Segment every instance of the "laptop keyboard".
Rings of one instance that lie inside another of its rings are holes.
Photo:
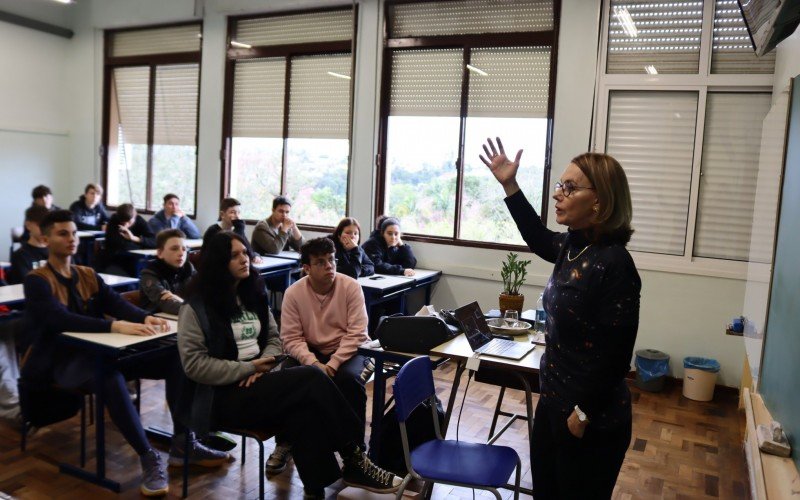
[[[520,343],[511,340],[501,339],[494,339],[478,349],[477,352],[488,355],[507,355],[519,349],[520,347]]]

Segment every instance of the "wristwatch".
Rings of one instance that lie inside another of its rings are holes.
[[[576,412],[579,422],[584,423],[588,423],[589,421],[588,416],[581,410],[577,404],[576,404],[574,408],[575,413]]]

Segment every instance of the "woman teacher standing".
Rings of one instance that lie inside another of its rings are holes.
[[[547,343],[540,370],[540,397],[535,414],[531,463],[534,495],[537,500],[555,498],[610,498],[631,438],[631,400],[626,380],[638,328],[641,282],[633,261],[625,247],[633,231],[630,224],[633,209],[625,172],[615,159],[605,154],[585,153],[573,159],[555,184],[554,198],[556,222],[569,228],[563,233],[549,231],[515,181],[522,150],[518,151],[513,162],[508,158],[499,137],[496,146],[490,138],[483,147],[486,156],[481,158],[505,190],[507,206],[524,240],[535,254],[555,265],[544,291],[544,306],[547,313]]]

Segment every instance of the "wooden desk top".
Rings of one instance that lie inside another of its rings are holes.
[[[510,370],[516,370],[533,373],[538,373],[541,360],[545,348],[542,346],[538,346],[519,361],[515,360],[485,355],[480,356],[481,364],[484,365]],[[457,359],[461,361],[465,360],[473,355],[473,351],[463,333],[456,337],[432,349],[430,354]],[[529,342],[526,336],[519,336],[516,341],[525,342]]]
[[[177,322],[168,320],[169,331],[150,336],[144,336],[130,335],[115,333],[91,333],[69,332],[64,332],[63,335],[90,343],[112,348],[121,349],[140,343],[176,334],[177,332]]]

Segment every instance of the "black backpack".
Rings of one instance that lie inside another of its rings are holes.
[[[401,476],[405,476],[407,472],[400,433],[400,428],[396,413],[396,408],[393,404],[383,417],[379,439],[380,447],[377,462],[379,466]],[[429,400],[426,400],[411,412],[406,422],[406,427],[410,451],[421,444],[436,438]],[[445,414],[440,400],[436,397],[436,408],[440,429],[444,429]]]

